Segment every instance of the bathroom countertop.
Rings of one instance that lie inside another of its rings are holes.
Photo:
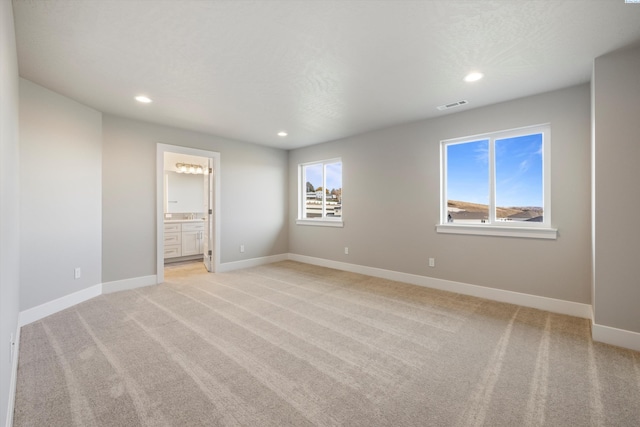
[[[199,218],[201,219],[166,219],[165,218],[164,223],[177,223],[196,222],[200,222],[204,221],[204,218]]]

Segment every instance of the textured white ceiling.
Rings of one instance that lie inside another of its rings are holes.
[[[290,0],[286,1],[84,0],[13,0],[20,76],[103,112],[200,131],[229,138],[283,148],[293,148],[331,140],[405,122],[442,115],[589,81],[594,57],[640,42],[640,4],[624,4],[624,0],[456,1],[348,1]],[[486,78],[473,84],[463,82],[464,75],[473,69],[482,71]],[[437,111],[436,106],[464,99],[470,104],[445,112]],[[150,105],[137,104],[132,97],[144,93],[155,101]],[[275,135],[285,129],[290,135],[284,139]]]

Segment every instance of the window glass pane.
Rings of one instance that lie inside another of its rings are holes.
[[[317,218],[322,217],[322,204],[323,168],[322,164],[315,164],[311,165],[303,166],[304,176],[306,181],[305,218]]]
[[[519,221],[542,222],[543,218],[543,141],[542,134],[533,134],[504,139],[495,140],[496,218],[502,221]]]
[[[338,162],[339,163],[331,163],[326,165],[326,187],[325,191],[326,205],[326,217],[341,217],[342,213],[341,209],[342,205],[342,164]]]
[[[479,140],[477,141],[446,145],[446,185],[448,221],[459,223],[488,223],[489,215],[489,140]]]

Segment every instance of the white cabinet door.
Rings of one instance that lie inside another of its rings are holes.
[[[196,222],[182,223],[182,238],[186,245],[183,243],[183,256],[201,254],[203,253],[203,239],[204,221],[200,221]],[[187,253],[184,252],[186,248]]]
[[[182,256],[194,255],[202,253],[201,244],[201,231],[187,231],[189,232],[182,231]]]

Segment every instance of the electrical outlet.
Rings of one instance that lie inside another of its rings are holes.
[[[81,269],[82,268],[78,267],[74,269],[74,279],[79,279],[81,276]]]
[[[349,253],[349,248],[347,247],[344,248],[344,253],[348,255]]]
[[[429,267],[435,267],[435,259],[433,258],[429,258]]]
[[[245,251],[245,247],[244,245],[240,245],[240,253],[244,253]]]

